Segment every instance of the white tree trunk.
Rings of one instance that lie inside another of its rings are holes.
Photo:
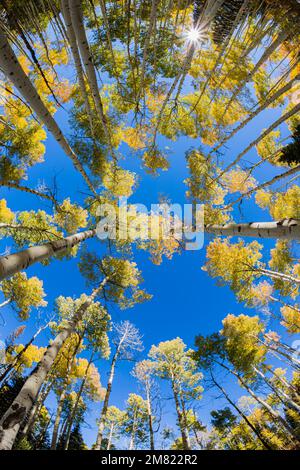
[[[241,236],[261,238],[271,238],[295,240],[300,240],[300,220],[294,219],[285,219],[281,221],[267,222],[256,222],[240,224],[231,223],[223,225],[216,225],[210,224],[205,226],[204,231],[207,233],[218,235],[233,236]]]
[[[271,278],[275,279],[279,279],[283,281],[290,282],[298,284],[300,284],[300,279],[293,276],[287,274],[274,271],[262,268],[254,268],[253,271],[263,274],[270,277]]]
[[[246,149],[245,149],[223,170],[220,173],[216,179],[212,181],[212,183],[217,180],[220,180],[220,178],[241,160],[251,149],[259,143],[267,136],[276,128],[278,127],[284,122],[300,111],[300,103],[299,103],[291,109],[291,110],[284,114],[272,124],[256,139],[249,144]],[[291,169],[295,171],[295,168]],[[241,197],[245,197],[245,193],[244,195]]]
[[[110,428],[110,429],[107,445],[107,449],[105,450],[110,450],[112,442],[113,433],[114,429],[114,424],[112,424]]]
[[[7,305],[12,302],[12,299],[10,298],[6,300],[0,304],[0,308],[2,308],[6,306]]]
[[[80,172],[94,195],[98,195],[97,194],[90,180],[78,158],[70,146],[58,125],[44,104],[36,89],[28,77],[23,70],[14,52],[9,43],[5,33],[0,26],[0,67],[6,76],[12,83],[23,97],[28,103],[42,123],[46,126],[48,130],[53,136],[64,151],[72,160],[76,169]]]
[[[285,85],[278,90],[267,99],[263,102],[264,103],[251,113],[250,113],[248,117],[243,121],[228,135],[216,146],[211,150],[210,155],[218,150],[228,141],[249,123],[253,119],[270,105],[275,102],[282,96],[285,94],[295,86],[297,80],[300,80],[300,74],[292,79]]]
[[[0,280],[10,277],[18,272],[28,268],[30,266],[35,263],[51,257],[68,249],[73,247],[86,239],[94,237],[96,233],[95,229],[81,232],[56,241],[50,242],[42,245],[34,246],[14,254],[4,256],[0,258]]]
[[[246,193],[243,194],[238,198],[234,201],[229,204],[225,207],[222,208],[224,209],[228,209],[239,202],[244,198],[248,198],[249,197],[254,193],[264,188],[271,186],[275,183],[281,180],[289,177],[299,172],[300,170],[300,165],[297,165],[297,166],[290,169],[280,174],[273,177],[272,179],[260,184],[254,188],[253,188]],[[223,172],[224,173],[227,169]],[[300,105],[299,108],[300,110]]]
[[[234,100],[239,94],[242,90],[245,85],[250,81],[255,74],[260,68],[271,56],[276,50],[288,37],[291,33],[286,31],[282,31],[278,36],[266,50],[261,57],[254,67],[249,73],[246,78],[238,87],[231,97],[226,107],[222,117],[224,117],[231,105]]]
[[[85,109],[88,116],[91,132],[93,136],[93,120],[92,113],[85,84],[83,71],[80,57],[77,45],[76,36],[72,24],[69,4],[68,0],[60,0],[61,8],[66,27],[68,39],[71,49],[78,78],[79,85],[84,101]]]
[[[154,28],[156,19],[156,15],[158,3],[158,0],[152,0],[150,16],[149,21],[149,25],[146,37],[144,43],[143,57],[141,71],[140,78],[140,82],[138,98],[139,98],[143,90],[144,82],[144,77],[145,73],[146,65],[147,54],[151,38],[152,32]]]
[[[50,201],[55,205],[57,205],[57,202],[53,196],[47,194],[18,184],[13,182],[0,181],[0,186],[3,186],[21,191],[31,194]]]
[[[265,381],[282,403],[288,404],[300,413],[300,405],[299,405],[290,397],[285,393],[283,389],[277,389],[263,372],[260,371],[257,367],[253,366],[253,370]]]
[[[105,426],[105,421],[108,409],[109,401],[111,393],[113,380],[114,378],[116,362],[117,362],[119,354],[119,350],[118,348],[112,360],[109,376],[108,382],[107,386],[103,405],[99,422],[98,429],[98,433],[96,442],[94,450],[101,450],[102,442],[103,438],[103,434]]]
[[[106,122],[106,118],[104,114],[102,102],[99,91],[98,86],[96,74],[93,62],[93,58],[90,49],[83,22],[83,16],[82,11],[81,0],[69,0],[69,6],[73,28],[75,33],[82,60],[85,68],[89,84],[98,114],[99,114],[101,121],[103,125],[107,140],[110,146],[110,137],[107,126]]]
[[[237,378],[241,384],[256,401],[274,418],[275,422],[281,423],[286,430],[299,442],[298,436],[295,431],[285,419],[281,416],[279,412],[272,408],[270,404],[261,397],[256,394],[249,386],[245,380],[237,373],[233,370],[221,363],[218,363]]]
[[[19,393],[9,408],[0,420],[0,450],[11,450],[20,427],[27,413],[29,413],[36,400],[38,393],[60,350],[66,340],[72,333],[83,318],[88,308],[91,304],[96,296],[104,286],[109,279],[105,278],[100,285],[87,299],[75,313],[67,325],[55,338],[48,347],[41,361],[27,379]]]

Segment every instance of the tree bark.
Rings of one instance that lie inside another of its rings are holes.
[[[58,125],[44,104],[36,89],[28,77],[23,70],[13,50],[9,44],[5,33],[0,26],[0,66],[6,76],[13,84],[26,101],[27,101],[39,119],[47,128],[64,151],[72,160],[75,167],[81,174],[94,195],[98,196],[88,176],[78,158],[70,146]]]
[[[300,240],[300,220],[292,219],[283,219],[285,220],[270,222],[259,222],[239,224],[231,223],[223,225],[212,225],[214,224],[205,225],[205,232],[217,235],[236,236],[242,236],[260,238],[286,239],[291,240]]]
[[[183,420],[182,412],[181,412],[179,399],[175,384],[174,384],[172,380],[172,388],[175,404],[178,419],[182,440],[183,449],[186,450],[190,450],[190,448],[188,444],[188,441],[187,432],[184,425]]]
[[[110,428],[110,429],[107,445],[107,450],[110,450],[112,442],[112,438],[114,429],[114,425],[112,424]]]
[[[115,371],[115,367],[119,354],[120,349],[118,347],[112,359],[111,365],[108,382],[107,386],[104,400],[100,419],[98,429],[98,433],[95,448],[95,450],[100,450],[101,448],[103,438],[103,434],[105,426],[105,421],[107,413],[112,387]]]
[[[12,299],[10,298],[8,299],[7,299],[0,304],[0,308],[2,308],[11,303],[12,301]],[[0,376],[0,383],[2,379],[2,376]]]
[[[81,56],[86,72],[90,88],[92,93],[96,108],[101,120],[108,143],[111,147],[111,141],[104,113],[103,106],[98,87],[97,79],[92,56],[90,49],[83,22],[83,18],[81,0],[68,0],[69,4],[71,19]]]
[[[71,17],[69,2],[68,0],[61,0],[61,9],[64,20],[65,21],[67,34],[71,49],[73,57],[81,93],[84,100],[84,104],[87,115],[88,115],[91,132],[93,136],[93,122],[92,113],[85,83],[81,60],[77,45],[76,36],[73,27]]]
[[[75,417],[79,402],[83,392],[87,377],[88,372],[94,356],[94,351],[93,351],[86,369],[85,374],[83,378],[81,383],[80,388],[77,394],[76,401],[72,409],[72,411],[70,415],[70,419],[69,419],[67,424],[65,442],[64,446],[64,450],[68,450],[72,428],[73,422]]]
[[[130,441],[129,450],[135,450],[135,446],[136,432],[136,422],[137,418],[136,416],[137,412],[134,414],[133,423],[131,435]]]
[[[16,436],[25,417],[32,407],[35,401],[40,389],[58,354],[65,341],[74,331],[79,323],[83,318],[88,308],[92,303],[94,299],[104,286],[108,280],[106,277],[75,313],[67,325],[55,338],[48,347],[42,359],[35,369],[31,373],[16,398],[13,402],[0,421],[0,450],[10,450],[15,440]]]
[[[264,132],[247,146],[225,169],[221,171],[217,178],[212,180],[211,184],[217,180],[219,181],[221,177],[240,161],[250,150],[260,142],[267,136],[276,128],[284,122],[300,111],[300,102],[290,110],[284,114],[267,128]],[[248,194],[258,190],[261,186],[259,188],[255,188],[247,193],[241,196],[238,200],[248,195]],[[279,175],[273,179],[276,181]],[[295,168],[299,168],[297,167],[292,169],[295,173]],[[226,206],[229,207],[231,206]]]
[[[243,419],[254,433],[263,445],[267,450],[272,450],[272,448],[268,443],[262,436],[259,430],[251,423],[247,417],[230,398],[226,391],[225,390],[215,379],[211,371],[211,377],[213,382],[216,386],[222,393],[226,399],[231,405],[238,413]]]
[[[299,438],[292,427],[289,424],[280,414],[280,413],[274,410],[264,399],[260,397],[251,389],[243,378],[237,373],[233,370],[228,367],[224,364],[218,362],[219,366],[220,365],[238,379],[242,385],[255,400],[272,416],[275,421],[281,423],[291,436],[299,443]]]
[[[264,183],[259,184],[259,185],[245,193],[241,195],[241,196],[231,203],[223,208],[224,210],[227,209],[231,208],[231,207],[245,198],[248,198],[257,191],[272,185],[277,182],[281,180],[291,176],[299,172],[300,170],[300,165],[297,165],[297,166],[290,169],[276,176]],[[299,111],[300,109],[300,104],[299,106]],[[226,168],[225,173],[227,170]]]
[[[228,135],[215,147],[211,150],[210,154],[219,150],[222,146],[242,129],[253,119],[259,114],[266,109],[269,105],[273,103],[283,95],[293,88],[295,86],[295,82],[300,79],[300,74],[289,81],[286,85],[282,87],[270,97],[264,101],[265,102],[254,111],[243,121]]]
[[[66,379],[64,384],[63,389],[58,402],[55,419],[53,429],[51,443],[51,450],[56,450],[58,437],[58,433],[61,419],[61,415],[63,407],[64,402],[66,397],[68,384]]]
[[[86,230],[88,231],[81,232],[56,241],[50,242],[42,245],[34,246],[22,251],[10,255],[4,256],[0,258],[0,281],[9,277],[27,268],[33,264],[44,260],[73,247],[83,241],[93,237],[96,235],[96,230]]]
[[[266,269],[260,268],[253,268],[253,271],[256,272],[260,273],[274,279],[279,279],[283,281],[289,282],[297,284],[300,284],[300,279],[290,275],[274,271]]]
[[[150,393],[149,384],[146,384],[146,392],[147,410],[148,418],[149,430],[150,446],[150,450],[155,450],[154,443],[153,421],[152,413],[151,398]]]
[[[50,378],[52,379],[47,383],[41,388],[33,406],[30,411],[26,419],[25,418],[26,423],[22,430],[20,431],[22,436],[26,437],[26,436],[30,434],[32,430],[37,417],[43,405],[51,390],[54,380],[54,378]]]
[[[270,57],[275,51],[288,37],[291,33],[284,30],[277,37],[261,56],[261,57],[254,67],[249,73],[246,78],[238,87],[231,97],[226,107],[222,117],[224,117],[231,105],[234,100],[239,94],[242,90],[245,85],[249,82],[254,75],[259,69]]]
[[[300,406],[296,403],[282,390],[277,390],[276,388],[264,373],[260,371],[257,367],[253,367],[253,369],[267,384],[270,388],[275,394],[282,403],[289,406],[290,407],[294,408],[296,411],[300,412]]]
[[[16,366],[19,360],[26,351],[35,340],[40,333],[48,327],[50,322],[49,322],[44,326],[39,328],[37,331],[26,344],[25,346],[17,355],[9,365],[7,369],[5,371],[0,377],[0,382],[2,382],[10,371]]]

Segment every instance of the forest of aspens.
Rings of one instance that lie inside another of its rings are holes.
[[[0,450],[76,450],[267,451],[300,450],[300,79],[300,1],[290,0],[0,0]]]

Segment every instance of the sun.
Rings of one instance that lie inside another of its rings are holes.
[[[193,27],[183,33],[187,44],[190,45],[196,46],[200,44],[200,43],[204,38],[202,33],[200,29],[198,28]]]

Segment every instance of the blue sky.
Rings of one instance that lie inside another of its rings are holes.
[[[135,252],[135,259],[143,274],[144,286],[153,296],[152,300],[126,311],[121,311],[115,307],[111,308],[110,312],[114,321],[128,319],[136,325],[142,333],[145,349],[140,358],[145,357],[151,345],[180,336],[189,347],[194,346],[194,337],[198,334],[208,334],[220,330],[223,318],[229,313],[238,314],[246,312],[255,313],[236,302],[234,294],[226,287],[216,287],[216,280],[210,278],[201,268],[205,261],[205,247],[199,251],[186,251],[170,260],[165,260],[158,266],[152,264],[146,252]],[[160,146],[168,145],[171,150],[170,157],[171,169],[157,177],[150,176],[142,170],[139,158],[131,153],[124,143],[119,149],[125,158],[121,163],[123,167],[136,171],[140,178],[140,184],[130,202],[144,203],[150,208],[150,203],[158,203],[160,195],[167,196],[172,202],[182,204],[187,202],[185,195],[186,187],[183,181],[188,176],[185,159],[185,153],[191,146],[198,147],[199,141],[181,137],[177,142],[160,141]],[[54,176],[57,182],[59,200],[70,196],[72,201],[83,202],[87,191],[81,176],[74,171],[72,163],[64,154],[52,137],[47,135],[45,162],[32,168],[29,173],[29,185],[34,188],[40,180],[51,186]],[[84,281],[77,268],[77,259],[65,261],[52,261],[49,266],[35,265],[28,269],[28,276],[36,275],[43,280],[49,306],[44,310],[50,314],[55,298],[60,295],[75,297],[88,290]],[[229,161],[275,119],[275,115],[280,113],[273,110],[265,113],[240,132],[237,137],[231,141],[224,159]],[[133,365],[123,362],[118,366],[110,404],[123,408],[129,393],[138,391],[137,385],[130,373]],[[18,211],[42,208],[48,212],[48,204],[30,195],[1,188],[1,198],[5,197],[11,210]],[[252,201],[247,201],[241,211],[235,210],[236,221],[270,220],[270,216],[256,207]],[[205,390],[203,400],[199,404],[199,416],[205,424],[209,423],[209,414],[211,409],[223,407],[224,402],[215,398],[216,394]],[[86,441],[89,446],[95,441],[96,433],[95,417],[100,414],[100,403],[91,406],[87,419],[88,424],[83,429]],[[175,427],[175,409],[172,401],[165,399],[170,397],[170,391],[165,384],[161,384],[162,396],[164,400],[164,413],[163,423]],[[10,306],[1,310],[6,323],[0,330],[0,339],[4,339],[20,323]],[[34,312],[26,325],[26,329],[21,339],[24,343],[31,337],[36,328],[36,316]],[[65,111],[61,110],[56,113],[56,118],[65,133],[69,133],[68,116]],[[264,165],[255,175],[259,180],[271,177],[277,170],[271,169],[269,165]],[[97,240],[86,241],[88,247],[100,254],[104,254],[104,245]],[[107,378],[108,362],[102,360],[97,363],[104,386]],[[242,392],[228,379],[227,389],[235,398]],[[45,346],[49,339],[49,332],[45,332],[38,339],[37,344]],[[9,241],[1,239],[1,254],[9,245]],[[266,250],[273,246],[274,241],[263,241]],[[247,155],[246,160],[256,158],[255,150]],[[54,409],[53,396],[48,403]],[[286,127],[282,127],[283,136],[287,135]],[[205,246],[209,241],[209,237],[205,237]]]

